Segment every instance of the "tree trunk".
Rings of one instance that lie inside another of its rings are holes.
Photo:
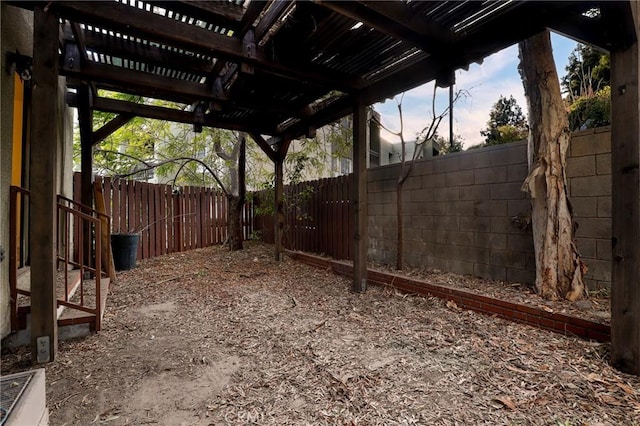
[[[403,186],[404,180],[399,180],[396,187],[396,208],[397,230],[397,245],[396,268],[398,270],[402,270],[404,261],[403,258],[404,242],[403,233],[403,217],[402,200]]]
[[[232,251],[243,249],[243,242],[244,238],[242,224],[242,212],[246,197],[246,184],[245,180],[246,158],[246,136],[243,132],[238,135],[238,142],[239,146],[237,151],[234,149],[237,153],[232,160],[233,164],[229,167],[229,171],[231,179],[231,187],[228,193],[228,223],[227,221],[229,235],[228,240],[229,249]]]
[[[563,105],[558,78],[553,58],[549,32],[546,31],[520,43],[520,71],[528,104],[530,129],[529,134],[529,173],[521,189],[531,195],[533,236],[536,264],[536,291],[543,297],[550,300],[565,298],[571,300],[579,300],[587,296],[583,278],[584,266],[574,244],[574,230],[570,203],[567,196],[566,175],[566,155],[570,139],[567,113]]]
[[[242,211],[244,203],[244,200],[241,200],[238,196],[230,194],[228,197],[228,223],[227,223],[229,235],[228,240],[229,249],[232,251],[243,249]]]

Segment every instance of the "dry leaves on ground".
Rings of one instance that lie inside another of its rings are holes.
[[[410,296],[388,288],[372,287],[364,294],[351,293],[349,280],[287,259],[280,263],[273,261],[272,247],[250,242],[245,250],[231,253],[219,246],[142,261],[134,270],[120,273],[110,296],[102,333],[62,343],[56,361],[46,366],[47,395],[52,425],[217,425],[254,423],[276,425],[332,424],[391,425],[519,424],[534,425],[640,425],[640,379],[616,371],[607,362],[608,346],[579,340],[463,310],[435,298]],[[29,368],[28,349],[3,354],[2,374]]]

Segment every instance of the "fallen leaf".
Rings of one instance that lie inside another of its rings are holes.
[[[616,383],[617,386],[621,388],[624,392],[630,395],[635,395],[635,393],[634,389],[625,383]]]
[[[605,384],[609,384],[601,376],[595,373],[591,373],[587,375],[586,378],[589,382],[599,382]]]
[[[503,404],[506,407],[512,410],[516,410],[516,405],[513,401],[509,396],[502,396],[494,398],[494,400],[499,402]]]
[[[599,395],[600,399],[605,403],[610,405],[621,406],[622,404],[614,397],[610,395],[605,395]]]

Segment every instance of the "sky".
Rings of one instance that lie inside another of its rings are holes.
[[[453,91],[461,90],[467,94],[461,97],[453,106],[454,134],[461,136],[465,148],[483,142],[484,138],[479,133],[486,128],[490,111],[501,95],[508,98],[512,95],[526,117],[527,106],[522,83],[518,70],[518,48],[517,44],[485,58],[482,64],[472,64],[468,71],[460,70],[456,71],[456,84]],[[406,141],[414,140],[417,133],[431,121],[432,109],[433,83],[429,83],[404,93],[402,104],[404,128],[404,137]],[[577,45],[575,41],[552,32],[551,39],[554,58],[558,75],[560,79],[566,74],[565,69],[570,55]],[[401,95],[393,99],[374,105],[374,109],[381,114],[381,120],[384,126],[395,132],[399,131],[399,115],[397,105]],[[439,115],[448,106],[449,88],[438,88],[436,96],[436,114]],[[448,138],[449,132],[449,118],[447,115],[442,121],[437,133]],[[382,129],[381,136],[393,143],[400,142],[400,138]]]

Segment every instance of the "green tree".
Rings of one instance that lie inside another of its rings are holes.
[[[507,97],[501,95],[496,103],[492,107],[486,129],[480,132],[485,139],[485,146],[507,143],[525,139],[528,133],[528,128],[526,119],[520,107],[513,96]]]
[[[598,127],[610,124],[611,116],[611,90],[610,86],[606,86],[602,89],[589,96],[581,96],[575,99],[575,101],[569,105],[569,126],[572,131]]]
[[[590,46],[581,44],[576,47],[569,57],[569,63],[565,69],[567,73],[562,80],[562,87],[565,94],[565,100],[569,114],[569,126],[572,131],[597,127],[610,124],[611,105],[610,72],[610,58],[608,54],[601,52]]]
[[[562,79],[561,84],[562,88],[568,99],[572,104],[578,97],[588,96],[592,95],[607,86],[610,86],[610,59],[609,55],[597,50],[589,45],[579,44],[569,56],[569,62],[565,69],[567,73]]]
[[[463,151],[463,138],[459,135],[453,135],[453,140],[451,141],[444,137],[436,134],[434,137],[434,142],[436,142],[440,149],[440,155],[442,155],[455,152],[459,152]]]

